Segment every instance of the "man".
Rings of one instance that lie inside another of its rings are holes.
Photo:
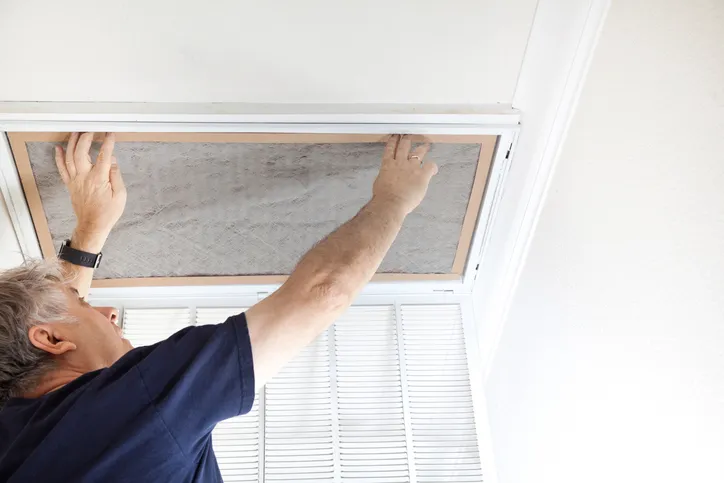
[[[58,267],[45,261],[0,273],[0,407],[0,482],[221,482],[211,442],[211,431],[218,422],[250,411],[255,394],[281,367],[334,321],[346,309],[375,272],[395,238],[406,215],[419,205],[437,168],[433,163],[422,163],[428,144],[412,149],[410,136],[392,136],[387,144],[371,200],[350,220],[316,245],[301,260],[287,281],[275,292],[245,312],[219,325],[186,328],[155,345],[133,349],[116,324],[117,313],[111,308],[93,308],[84,301],[92,278],[92,269],[62,261]],[[56,163],[70,194],[77,221],[69,247],[92,254],[98,253],[124,209],[127,194],[113,153],[114,135],[107,134],[95,164],[89,155],[93,133],[72,134],[65,150],[56,147]]]

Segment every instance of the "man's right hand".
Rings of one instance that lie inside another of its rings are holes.
[[[383,156],[381,169],[373,186],[373,199],[396,203],[406,216],[417,207],[425,196],[430,180],[438,171],[437,165],[432,162],[423,162],[424,157],[429,150],[430,144],[426,143],[417,147],[411,152],[412,137],[408,135],[392,135],[387,143]]]

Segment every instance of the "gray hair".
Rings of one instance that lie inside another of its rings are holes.
[[[32,326],[44,323],[69,320],[68,311],[68,300],[64,289],[65,281],[58,263],[54,261],[35,261],[16,268],[0,272],[0,408],[2,408],[9,398],[20,396],[35,386],[46,372],[55,365],[51,354],[35,347],[29,339],[29,330]]]

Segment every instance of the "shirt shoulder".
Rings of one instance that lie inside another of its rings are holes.
[[[244,314],[218,325],[186,328],[157,344],[132,350],[109,368],[86,374],[60,389],[37,399],[14,399],[0,413],[0,481],[97,481],[102,475],[105,481],[114,481],[113,475],[137,476],[135,481],[147,480],[147,475],[155,475],[153,481],[184,481],[189,474],[218,474],[209,434],[217,422],[250,410],[254,396],[253,363]],[[48,467],[58,471],[58,479],[47,479]],[[56,461],[67,462],[59,468]],[[214,467],[202,468],[208,463]]]

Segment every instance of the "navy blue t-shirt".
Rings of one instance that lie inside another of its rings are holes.
[[[0,482],[63,482],[222,482],[212,446],[211,432],[218,422],[251,411],[255,393],[252,355],[245,315],[231,317],[222,324],[186,328],[157,344],[132,350],[109,368],[87,373],[63,387],[36,399],[11,398],[0,412]]]

